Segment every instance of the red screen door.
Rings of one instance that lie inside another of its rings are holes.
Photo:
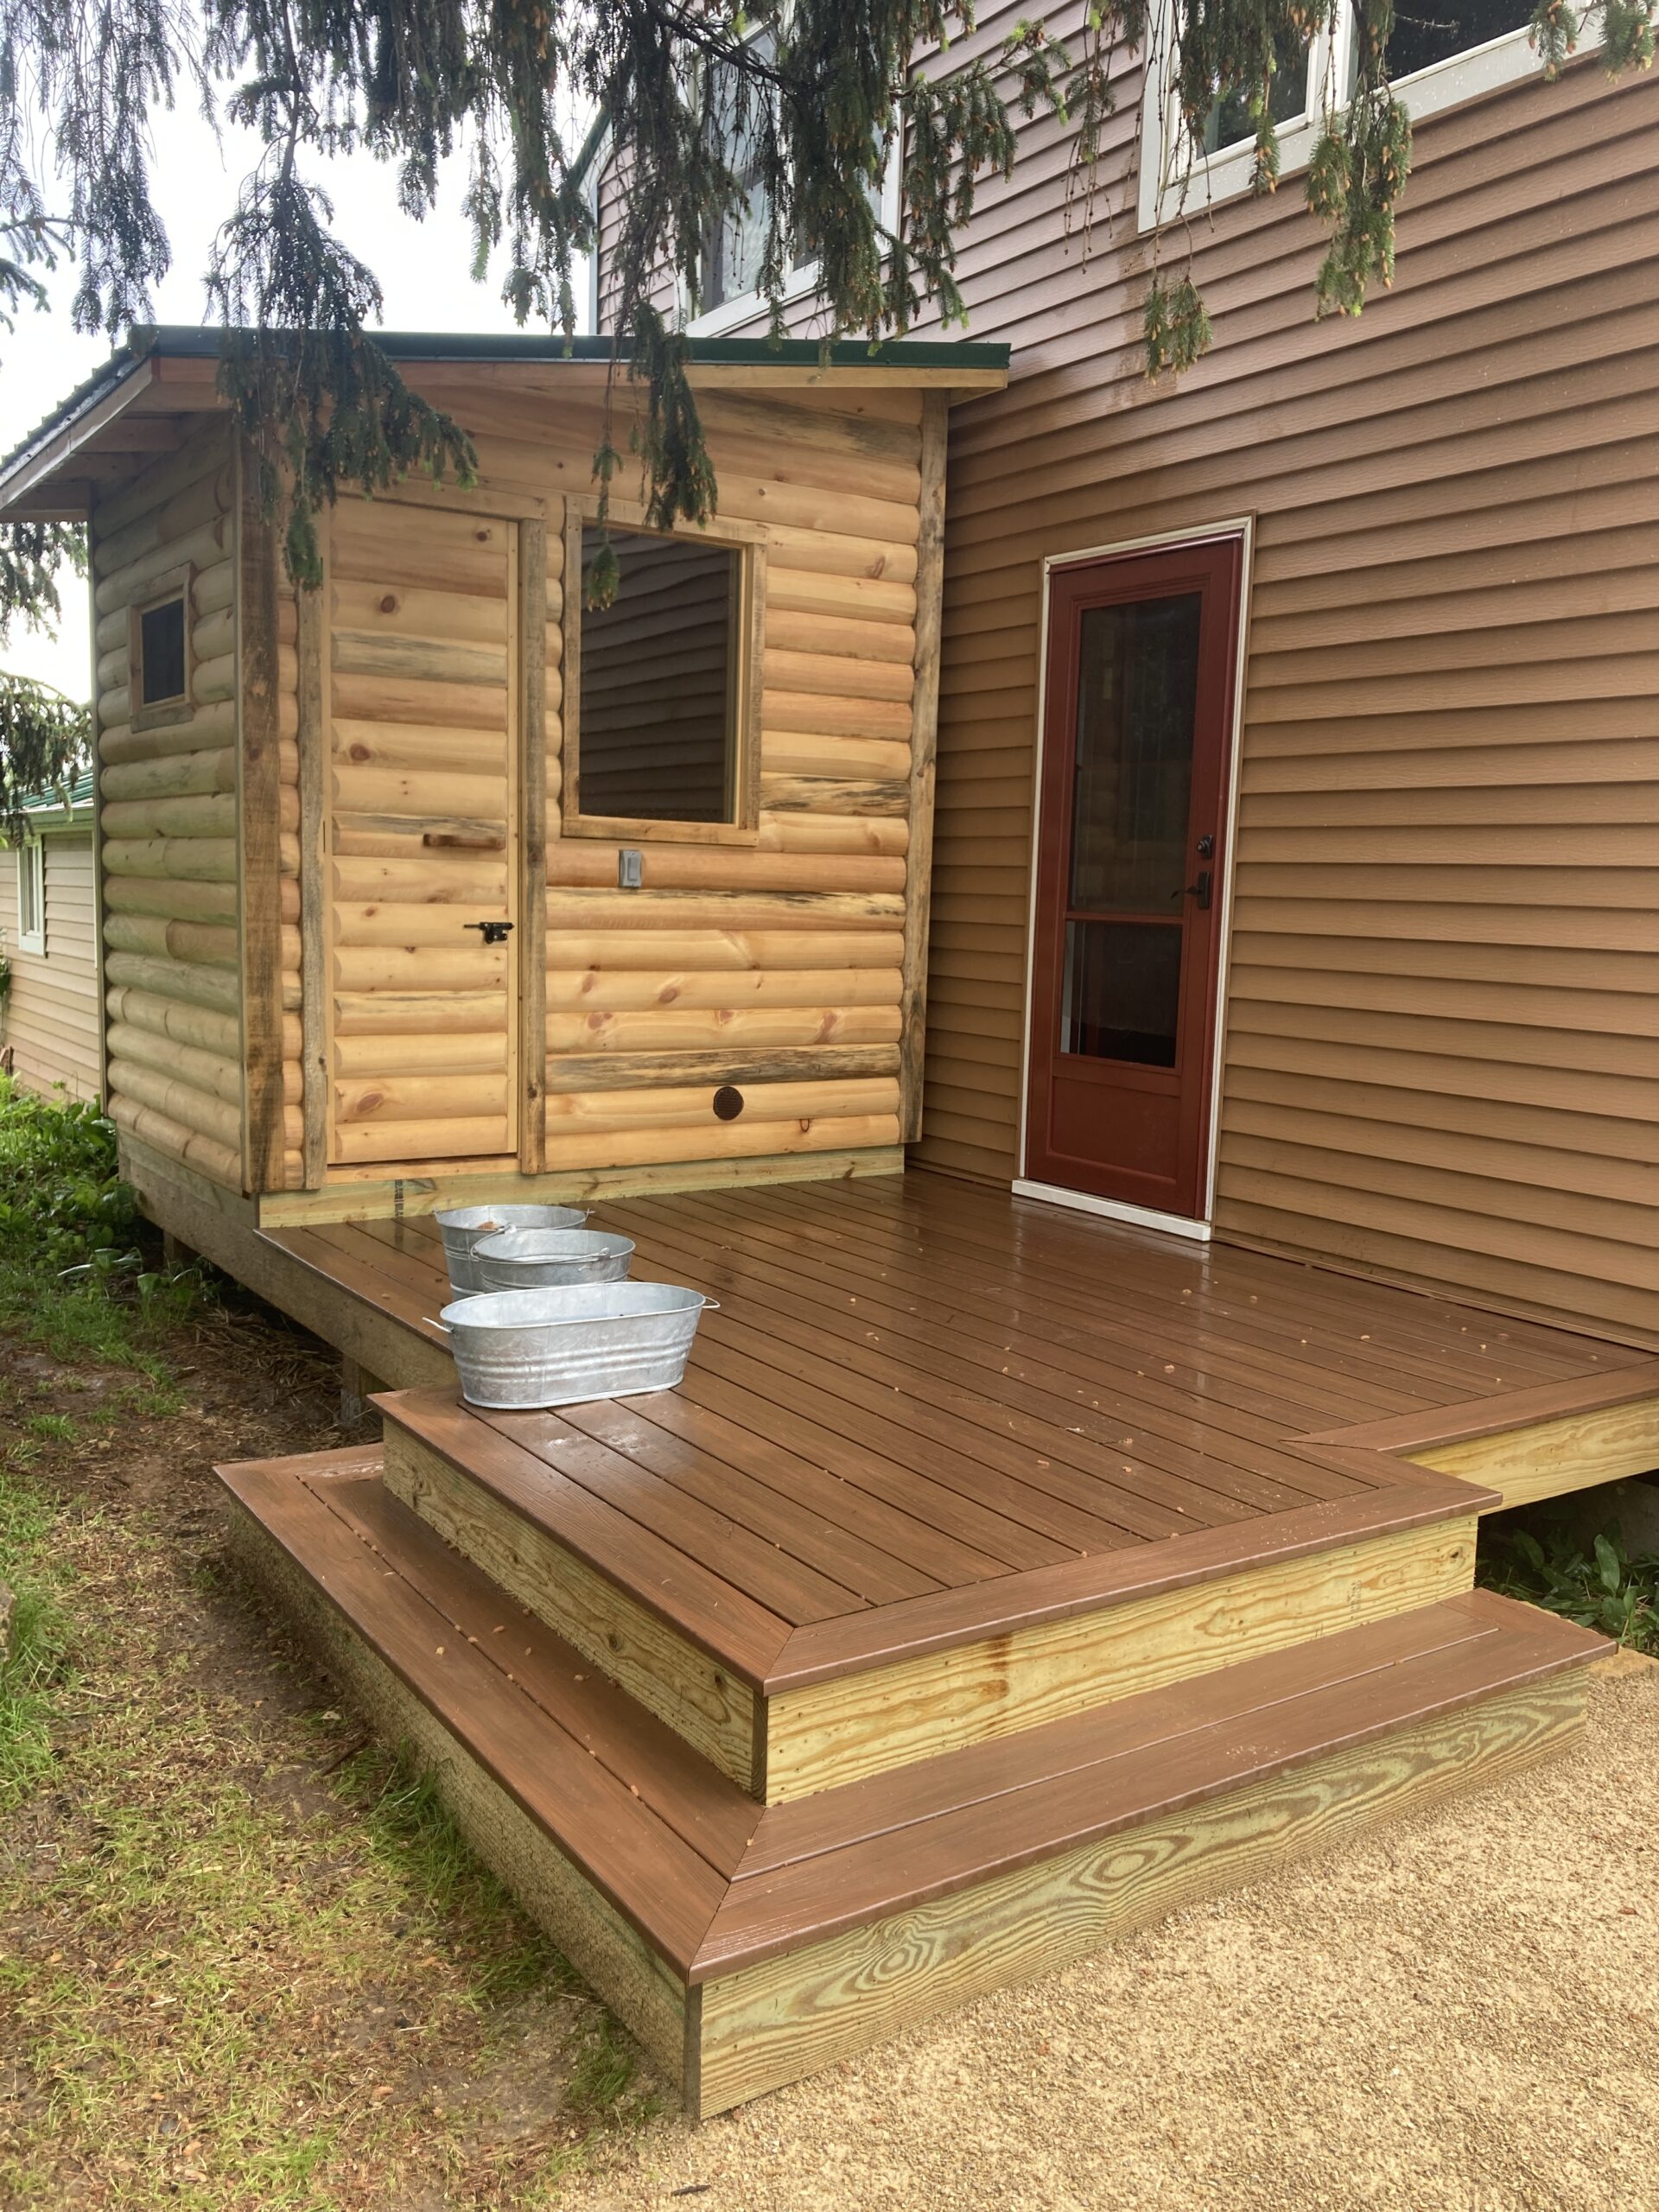
[[[1242,551],[1239,540],[1224,540],[1065,567],[1052,576],[1044,770],[1039,794],[1026,1177],[1172,1214],[1197,1216],[1204,1203],[1222,903],[1220,870],[1230,760]]]

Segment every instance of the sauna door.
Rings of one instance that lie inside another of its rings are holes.
[[[330,1160],[339,1164],[496,1159],[517,1153],[518,807],[520,706],[515,634],[518,526],[515,521],[395,501],[342,499],[334,512],[329,557],[325,723],[329,742],[323,874],[329,889],[327,1043],[331,1077]]]
[[[1177,1216],[1204,1211],[1221,920],[1221,887],[1242,546],[1229,540],[1065,567],[1052,576],[1043,774],[1039,796],[1025,1175],[1030,1179]]]

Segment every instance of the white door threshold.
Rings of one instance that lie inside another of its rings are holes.
[[[1212,1233],[1210,1223],[1038,1182],[1016,1178],[1011,1187],[1014,1195],[1090,1213],[1128,1224],[1203,1243],[1211,1241]]]

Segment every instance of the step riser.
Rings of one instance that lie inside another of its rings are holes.
[[[782,1802],[981,1741],[987,1741],[1344,1630],[1418,1610],[1472,1587],[1477,1520],[1473,1517],[1406,1530],[1266,1566],[771,1697],[766,1713],[767,1802]]]
[[[760,1701],[748,1688],[568,1550],[475,1484],[427,1445],[387,1421],[385,1433],[385,1487],[499,1585],[743,1789],[758,1796],[762,1790]]]
[[[1551,1679],[1214,1799],[1175,1819],[1161,1819],[795,1953],[702,1985],[692,2023],[698,2071],[685,2085],[688,2107],[703,2118],[810,2074],[945,2010],[1077,1960],[1179,1907],[1248,1881],[1465,1789],[1497,1783],[1570,1745],[1583,1724],[1583,1680],[1579,1675]]]
[[[707,2117],[887,2039],[936,2013],[1088,1955],[1147,1922],[1467,1788],[1498,1782],[1569,1744],[1583,1720],[1583,1672],[1560,1673],[1318,1758],[1173,1814],[1167,1813],[779,1956],[763,1958],[693,1986],[650,1946],[448,1726],[376,1653],[257,1516],[232,1502],[232,1542],[250,1572],[278,1600],[344,1693],[387,1742],[406,1743],[431,1773],[467,1840],[637,2037],[697,2117]]]
[[[388,1420],[385,1433],[386,1487],[501,1586],[751,1795],[774,1805],[1037,1726],[1276,1650],[1431,1605],[1472,1587],[1476,1516],[1437,1522],[1258,1567],[764,1698],[424,1443]]]
[[[469,1843],[634,2035],[670,2079],[678,2083],[685,2075],[688,1992],[677,1973],[657,1955],[448,1729],[364,1641],[308,1573],[234,1497],[228,1513],[231,1548],[251,1579],[270,1593],[337,1685],[385,1745],[408,1745],[423,1769],[437,1778],[443,1802]]]

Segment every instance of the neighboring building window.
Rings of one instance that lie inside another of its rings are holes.
[[[152,728],[187,719],[192,710],[191,689],[193,658],[189,626],[190,578],[188,570],[179,570],[157,580],[155,588],[129,608],[130,716],[134,728]]]
[[[46,908],[44,848],[39,839],[25,842],[17,851],[17,919],[18,949],[23,952],[44,956],[46,950]]]
[[[1432,11],[1396,15],[1389,49],[1391,83],[1414,121],[1539,73],[1542,65],[1529,42],[1532,0],[1449,0]],[[1142,230],[1248,192],[1254,179],[1254,129],[1245,99],[1229,94],[1212,109],[1201,147],[1191,148],[1184,134],[1171,82],[1173,61],[1165,36],[1146,77],[1139,213]],[[1330,30],[1299,50],[1292,47],[1280,55],[1268,105],[1278,130],[1281,175],[1306,165],[1325,126],[1328,91],[1336,86],[1344,99],[1354,81],[1355,19],[1350,0],[1343,0]]]
[[[565,829],[580,834],[697,835],[689,825],[710,825],[734,833],[751,827],[751,724],[758,677],[748,633],[758,548],[703,536],[674,536],[614,525],[609,531],[620,575],[615,599],[601,610],[576,604],[574,637],[566,623],[573,677],[565,697]],[[588,519],[568,542],[570,568],[585,574],[600,544],[600,530]]]

